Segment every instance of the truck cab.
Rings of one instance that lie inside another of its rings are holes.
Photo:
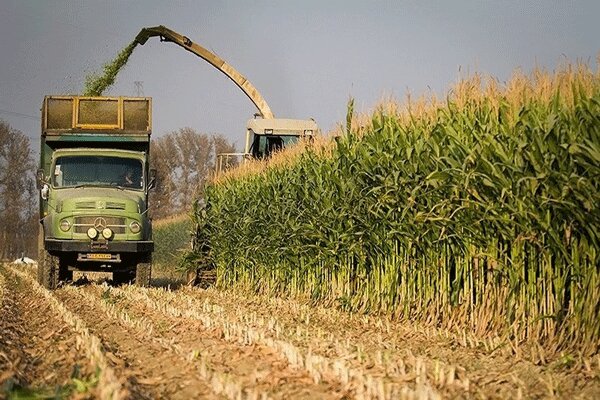
[[[148,193],[154,184],[154,172],[149,167],[149,158],[151,127],[151,98],[56,96],[46,96],[42,108],[42,129],[38,183],[40,190],[40,211],[38,281],[47,288],[54,289],[63,281],[72,280],[74,271],[93,271],[112,272],[114,282],[134,281],[143,287],[150,283],[153,245]]]

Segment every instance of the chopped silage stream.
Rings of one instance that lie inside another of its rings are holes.
[[[138,43],[133,41],[120,51],[114,59],[103,66],[102,73],[89,73],[85,79],[85,85],[83,93],[84,96],[101,96],[109,88],[113,85],[119,72],[124,68]]]

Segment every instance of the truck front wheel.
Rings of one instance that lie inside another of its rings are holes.
[[[59,266],[60,262],[58,257],[51,254],[45,250],[44,241],[44,233],[43,228],[40,224],[38,235],[38,266],[37,275],[38,283],[49,290],[53,290],[58,286],[59,276]]]
[[[136,270],[135,285],[142,287],[146,287],[150,286],[151,276],[152,259],[152,255],[150,254],[144,258],[143,262],[138,262],[136,265]]]
[[[52,255],[47,251],[41,248],[38,266],[38,282],[44,287],[49,290],[53,290],[57,288],[59,280],[59,257]]]

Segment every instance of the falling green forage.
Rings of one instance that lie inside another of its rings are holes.
[[[120,71],[127,63],[130,56],[137,45],[137,41],[133,41],[120,52],[114,60],[108,63],[103,66],[103,73],[99,75],[92,73],[86,76],[85,81],[85,86],[83,94],[85,96],[101,96],[105,90],[114,84],[117,75]]]

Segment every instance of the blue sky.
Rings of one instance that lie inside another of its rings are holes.
[[[347,98],[354,97],[359,111],[370,110],[381,98],[392,95],[401,100],[409,90],[414,96],[431,91],[443,95],[461,73],[480,71],[506,81],[516,67],[528,72],[535,66],[551,69],[566,59],[587,61],[596,68],[596,58],[600,50],[600,2],[594,1],[194,1],[45,1],[1,0],[0,5],[0,117],[29,136],[36,149],[39,135],[39,110],[44,94],[80,93],[87,73],[98,70],[136,36],[142,27],[162,24],[189,37],[222,57],[250,80],[264,96],[277,117],[294,118],[315,118],[325,132],[344,119]],[[154,134],[159,135],[188,126],[206,133],[222,133],[242,147],[245,123],[256,111],[251,103],[236,86],[207,63],[174,45],[152,38],[143,46],[137,48],[108,95],[135,95],[135,81],[143,81],[144,95],[154,97]]]

